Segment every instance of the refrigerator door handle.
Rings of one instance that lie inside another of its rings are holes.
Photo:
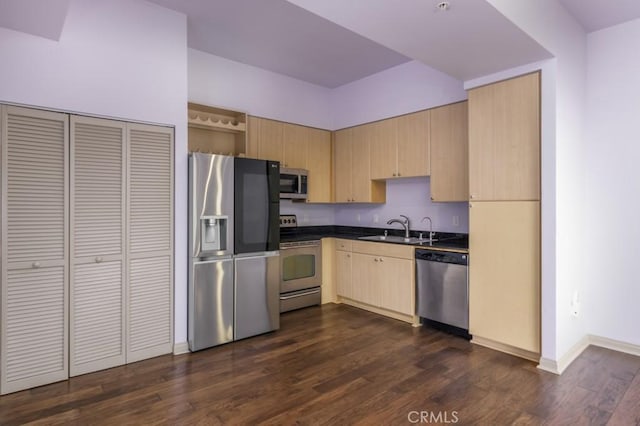
[[[194,259],[194,263],[201,264],[211,263],[223,260],[231,260],[233,257],[230,255],[226,256],[221,256],[213,258],[214,257],[204,257],[196,258]]]

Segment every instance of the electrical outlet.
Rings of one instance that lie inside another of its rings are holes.
[[[454,215],[452,218],[452,223],[455,227],[459,226],[459,217],[458,215]]]
[[[378,222],[379,224],[379,217],[376,213],[373,217],[373,223],[377,224]]]
[[[358,213],[356,216],[356,221],[359,223],[361,220],[361,215]]]
[[[579,315],[580,302],[579,301],[579,294],[576,290],[573,294],[571,305],[571,313],[574,317],[578,317]]]
[[[309,216],[306,214],[304,214],[303,217],[303,221],[304,223],[308,223],[309,221]]]

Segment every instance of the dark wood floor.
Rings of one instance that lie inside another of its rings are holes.
[[[422,424],[444,423],[497,425],[508,424],[593,424],[640,425],[640,358],[591,346],[561,377],[538,370],[533,363],[474,345],[462,339],[429,329],[413,328],[406,324],[345,306],[326,305],[283,314],[281,331],[192,354],[162,357],[79,377],[63,382],[0,397],[0,425],[26,424],[259,424],[410,424],[425,416]]]

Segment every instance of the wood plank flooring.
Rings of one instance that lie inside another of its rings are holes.
[[[326,305],[283,314],[280,331],[192,354],[161,357],[74,378],[70,380],[0,397],[0,425],[108,424],[129,425],[154,424],[181,425],[237,424],[366,425],[452,423],[494,425],[565,424],[640,425],[640,358],[591,346],[560,377],[538,370],[533,363],[472,344],[462,339],[426,328],[413,328],[403,323],[343,305]]]

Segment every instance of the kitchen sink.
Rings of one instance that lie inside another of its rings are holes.
[[[401,236],[389,235],[386,236],[382,235],[376,235],[372,236],[365,236],[357,238],[361,240],[374,241],[386,242],[397,243],[401,243],[413,245],[416,244],[428,244],[428,239],[421,239],[414,237],[405,238]],[[436,239],[431,240],[436,243],[437,239]]]

